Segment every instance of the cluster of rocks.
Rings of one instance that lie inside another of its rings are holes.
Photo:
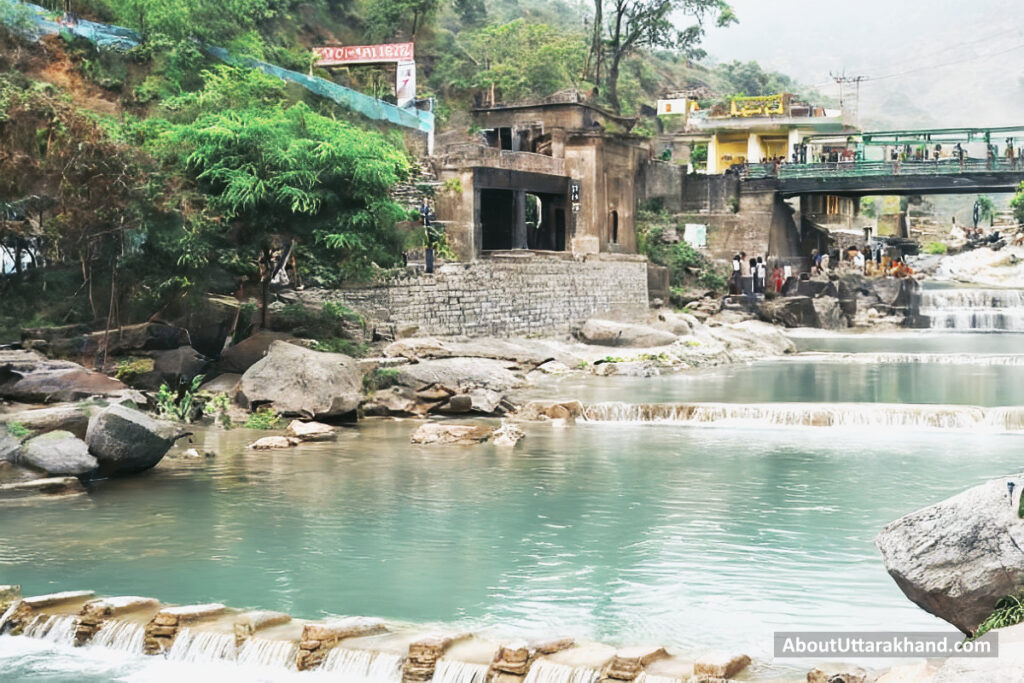
[[[0,476],[9,483],[0,484],[0,496],[9,497],[33,493],[82,492],[80,480],[134,474],[156,466],[177,439],[188,434],[180,424],[159,420],[126,405],[115,403],[105,406],[98,404],[82,404],[0,414]]]
[[[764,321],[790,328],[807,327],[834,330],[856,327],[863,328],[884,325],[895,327],[927,327],[927,322],[917,314],[920,284],[911,278],[871,278],[854,271],[847,270],[828,275],[818,275],[805,279],[791,276],[785,283],[780,296],[764,300],[756,305],[756,314]]]

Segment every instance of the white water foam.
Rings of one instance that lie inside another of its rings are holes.
[[[397,682],[401,680],[401,669],[404,658],[397,654],[382,652],[341,648],[333,648],[323,663],[320,670],[333,672],[340,675],[331,678],[346,683],[380,683]]]
[[[10,605],[8,607],[0,618],[0,634],[2,634],[5,626],[10,619],[17,610],[21,604],[20,600],[17,600]]]
[[[37,615],[24,630],[24,636],[63,645],[73,645],[78,622],[78,617],[71,615]]]
[[[968,289],[942,289],[922,292],[920,313],[930,318],[930,324],[933,329],[983,331],[1024,331],[1024,290]]]
[[[167,660],[192,663],[200,662],[235,661],[237,654],[234,635],[214,632],[194,631],[188,627],[180,629],[167,655]]]
[[[600,679],[600,674],[598,670],[586,667],[575,667],[556,663],[543,659],[539,659],[531,665],[523,683],[597,683]]]
[[[599,403],[585,407],[583,419],[590,422],[660,423],[710,427],[758,427],[775,426],[798,427],[875,427],[920,430],[968,430],[979,432],[999,433],[1024,431],[1024,407],[1002,407],[988,408],[954,405],[860,403],[846,404],[794,403],[744,404],[709,403],[649,404]]]
[[[145,628],[141,625],[124,621],[111,619],[103,623],[100,628],[89,642],[89,647],[99,647],[136,654],[143,654],[144,648]]]
[[[298,645],[290,641],[270,640],[256,637],[247,639],[238,651],[237,659],[238,665],[293,669],[296,665],[296,659],[298,652]]]
[[[652,675],[647,674],[647,672],[641,672],[635,680],[635,683],[682,683],[682,679],[673,677]]]
[[[488,665],[475,664],[441,658],[437,661],[432,683],[485,683],[489,669]]]

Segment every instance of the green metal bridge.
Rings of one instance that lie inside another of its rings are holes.
[[[939,194],[968,194],[982,192],[1014,192],[1024,181],[1024,163],[1016,149],[1011,157],[1005,153],[1006,148],[1019,144],[1024,148],[1024,126],[991,128],[956,128],[867,132],[852,134],[845,138],[846,156],[854,155],[852,159],[819,163],[751,164],[736,168],[745,186],[754,191],[774,189],[786,196],[810,194],[866,195]],[[837,136],[821,135],[804,138],[803,145],[823,147],[828,141],[835,147]],[[881,148],[881,156],[896,150],[897,160],[870,160],[872,148]],[[968,145],[975,153],[980,143],[987,154],[982,158],[968,156]],[[938,148],[946,156],[929,159]],[[963,150],[962,156],[956,146]]]

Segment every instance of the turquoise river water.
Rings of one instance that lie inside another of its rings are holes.
[[[991,407],[1024,404],[1024,335],[917,332],[873,337],[815,335],[799,338],[801,354],[788,359],[650,378],[554,379],[534,393],[593,402],[699,402],[790,405],[788,415],[820,405],[869,416],[847,427],[807,427],[796,418],[758,419],[722,424],[649,423],[627,417],[565,426],[527,425],[527,438],[516,447],[422,448],[408,444],[415,421],[366,420],[336,441],[277,452],[245,451],[254,432],[203,432],[195,447],[217,451],[217,457],[199,462],[170,458],[145,476],[96,484],[89,496],[0,508],[0,583],[21,583],[26,594],[85,588],[112,595],[151,595],[172,603],[220,601],[231,606],[281,610],[299,616],[360,615],[481,630],[504,637],[562,633],[618,644],[660,643],[685,653],[720,647],[768,658],[774,630],[941,629],[944,625],[909,602],[886,574],[872,540],[886,522],[993,477],[1019,472],[1024,434],[997,428],[937,428],[906,418],[895,424],[875,404],[941,404]],[[18,680],[155,680],[155,667],[113,657],[87,656],[23,638],[0,637],[0,669]],[[198,666],[187,677],[200,681],[204,670]]]

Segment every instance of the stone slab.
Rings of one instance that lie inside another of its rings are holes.
[[[161,609],[157,616],[164,615],[176,617],[179,622],[183,622],[194,621],[213,617],[222,614],[226,609],[225,605],[218,603],[208,603],[204,604],[169,607]]]
[[[694,663],[694,676],[707,676],[721,678],[732,678],[747,667],[751,661],[750,657],[746,655],[732,655],[722,652],[711,652],[700,656]]]
[[[90,601],[83,607],[82,614],[91,613],[100,614],[104,616],[114,616],[149,608],[159,607],[158,599],[139,596],[113,596]]]
[[[94,596],[96,592],[84,590],[82,591],[67,591],[28,597],[23,599],[22,603],[33,609],[38,609],[80,600]]]

